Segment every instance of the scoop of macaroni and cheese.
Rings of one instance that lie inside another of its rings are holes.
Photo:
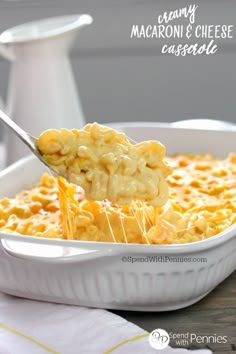
[[[134,200],[148,201],[151,205],[162,206],[168,201],[168,187],[166,179],[170,172],[170,168],[164,159],[165,155],[165,148],[159,141],[146,141],[135,144],[131,143],[125,134],[108,127],[95,123],[86,125],[82,130],[53,129],[43,132],[38,139],[38,147],[44,158],[49,164],[69,181],[82,187],[85,191],[86,199],[100,201],[105,199],[122,205],[127,204]]]

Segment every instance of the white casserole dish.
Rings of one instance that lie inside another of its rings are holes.
[[[0,290],[7,293],[22,297],[54,302],[112,309],[147,311],[164,311],[178,309],[193,304],[205,296],[236,269],[236,224],[234,226],[214,237],[199,242],[179,245],[144,245],[104,243],[51,239],[22,236],[0,233],[1,244],[0,251]],[[236,151],[236,131],[195,130],[171,127],[171,125],[154,123],[121,124],[120,129],[126,132],[128,136],[137,141],[148,139],[156,139],[162,142],[167,148],[167,154],[182,152],[192,152],[199,153],[210,152],[223,157],[231,151]],[[0,197],[11,196],[23,189],[28,188],[38,180],[44,170],[43,165],[31,156],[18,162],[0,173]],[[157,257],[191,258],[192,262],[174,261],[164,262],[162,258]],[[195,258],[203,258],[207,260],[203,262],[194,262]],[[129,263],[130,256],[138,261]],[[151,260],[150,256],[156,256]]]

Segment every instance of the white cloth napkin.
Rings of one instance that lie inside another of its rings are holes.
[[[73,306],[34,301],[11,296],[0,293],[0,354],[43,354],[47,353],[62,354],[149,354],[188,354],[194,352],[183,349],[173,349],[169,347],[160,351],[152,348],[149,344],[148,339],[148,333],[139,327],[108,311],[100,309],[95,309]],[[197,354],[207,354],[212,353],[208,350],[193,351]]]

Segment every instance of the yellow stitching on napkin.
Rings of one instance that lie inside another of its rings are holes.
[[[50,353],[56,354],[60,354],[60,353],[50,348],[44,344],[33,338],[17,330],[2,323],[0,323],[0,328],[1,328],[20,337],[25,339],[39,346],[45,350],[46,351]]]
[[[149,333],[144,333],[146,334],[138,335],[137,335],[128,339],[125,340],[113,347],[108,350],[109,351],[104,352],[104,354],[109,354],[113,352],[124,345],[130,342],[133,342],[138,341],[138,340],[143,338],[149,336]]]

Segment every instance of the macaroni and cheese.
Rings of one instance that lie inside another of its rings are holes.
[[[44,174],[37,185],[29,190],[24,190],[11,199],[5,198],[0,201],[0,229],[6,232],[13,232],[28,235],[42,236],[55,238],[56,237],[60,237],[61,233],[59,204],[58,199],[58,190],[56,182],[54,178],[46,174]]]
[[[169,200],[164,206],[158,207],[152,205],[145,201],[135,200],[126,205],[120,205],[107,200],[99,201],[86,199],[82,188],[67,182],[60,176],[57,181],[51,176],[44,174],[38,184],[30,190],[19,193],[16,197],[11,199],[5,198],[0,201],[0,231],[11,232],[38,236],[80,240],[137,243],[164,244],[175,244],[199,241],[217,234],[236,223],[236,154],[232,153],[224,159],[218,159],[211,155],[200,155],[180,154],[166,158],[173,169],[173,173],[166,178],[169,188]]]
[[[136,199],[147,201],[151,204],[157,206],[162,206],[167,202],[168,196],[168,189],[166,178],[170,171],[169,167],[164,159],[165,155],[165,147],[160,143],[156,141],[146,141],[136,144],[132,144],[124,134],[107,127],[95,123],[86,125],[83,130],[69,130],[65,129],[57,130],[48,130],[42,133],[38,140],[38,148],[47,162],[56,170],[68,180],[73,183],[80,186],[84,189],[87,199],[101,201],[105,199],[120,204],[127,204]]]

